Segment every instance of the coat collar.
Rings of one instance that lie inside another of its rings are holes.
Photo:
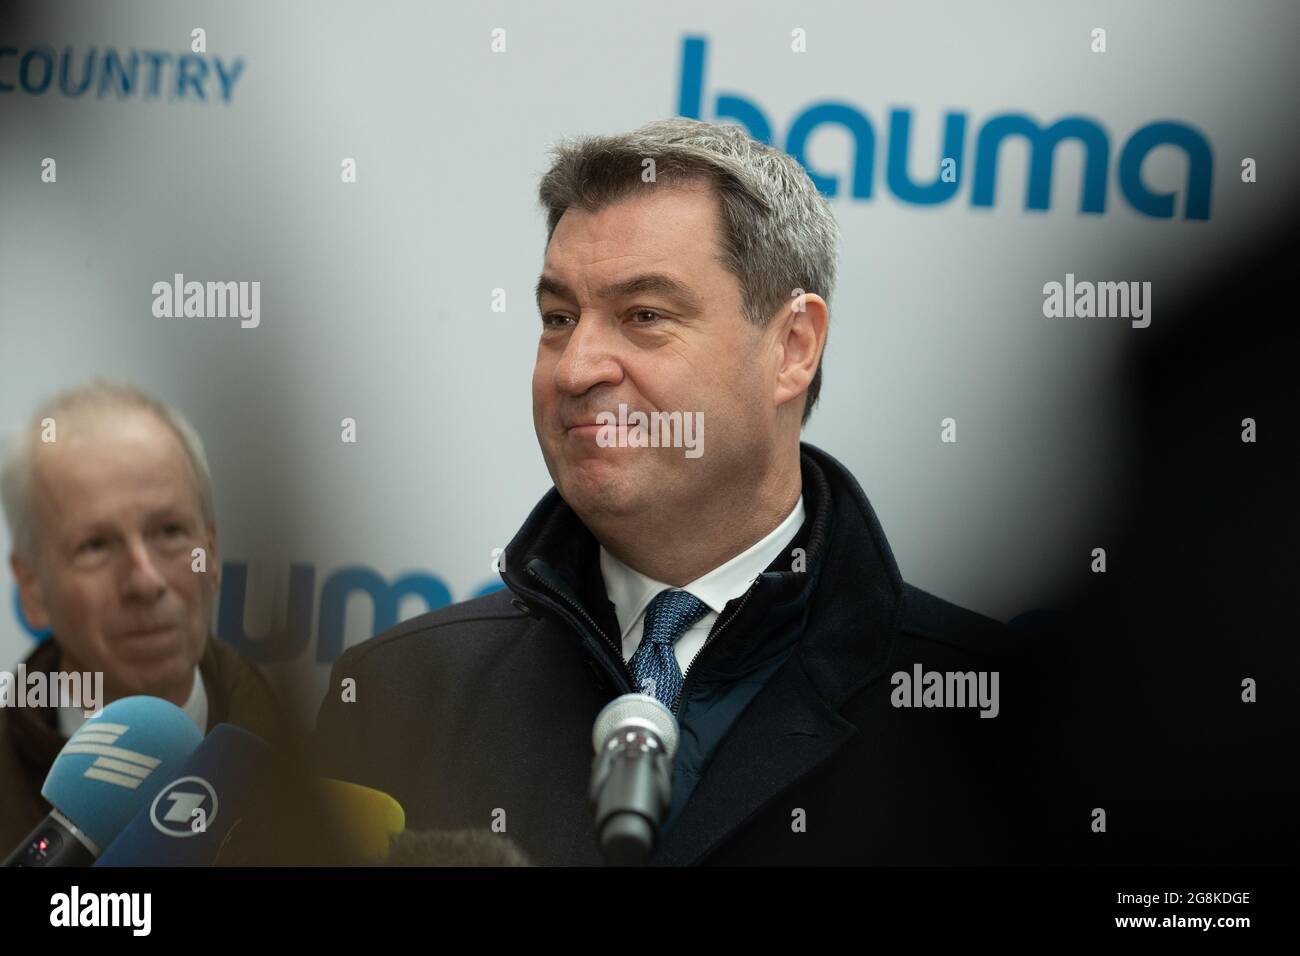
[[[856,479],[839,461],[811,444],[801,443],[801,468],[806,519],[792,546],[805,549],[806,565],[798,571],[790,566],[789,555],[779,556],[759,579],[763,602],[779,611],[795,605],[819,623],[802,637],[798,651],[813,689],[836,709],[865,683],[878,675],[889,655],[902,604],[902,580],[890,548],[872,508]],[[616,616],[600,588],[597,541],[554,487],[540,501],[506,549],[502,579],[520,597],[555,604],[585,625],[579,607],[611,638],[619,638]],[[560,590],[568,601],[556,602],[549,591]]]
[[[808,443],[801,444],[801,469],[807,518],[793,545],[806,549],[806,566],[795,571],[783,554],[755,583],[763,595],[762,614],[801,614],[804,629],[794,654],[772,677],[721,742],[710,765],[651,862],[686,864],[697,862],[779,794],[833,756],[859,730],[838,712],[853,694],[884,675],[897,643],[904,584],[874,511],[854,476],[836,459]],[[567,602],[585,607],[599,605],[604,595],[593,594],[591,568],[597,554],[597,542],[554,488],[540,502],[506,550],[505,583],[526,599],[556,604],[524,569],[540,570],[556,588],[567,589]],[[612,619],[612,605],[587,612],[592,622]],[[604,666],[617,673],[609,651]]]
[[[805,480],[823,478],[808,545],[808,580],[793,600],[803,603],[804,631],[793,655],[772,677],[720,743],[711,764],[654,856],[654,863],[684,865],[699,862],[762,809],[831,758],[861,731],[839,712],[856,691],[885,676],[896,645],[902,606],[903,582],[873,510],[855,479],[836,459],[804,443]]]
[[[51,707],[25,707],[11,709],[8,714],[9,728],[13,745],[24,763],[42,780],[66,741],[58,729],[56,709]],[[59,649],[53,639],[46,639],[36,646],[23,663],[28,672],[54,672],[58,667]]]

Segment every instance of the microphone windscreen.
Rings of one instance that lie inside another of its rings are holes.
[[[188,715],[176,705],[155,696],[132,696],[109,703],[98,717],[88,719],[72,736],[53,763],[40,794],[102,849],[112,843],[137,813],[151,801],[201,743],[203,734]]]
[[[227,834],[240,819],[257,793],[271,761],[271,746],[252,733],[230,724],[220,724],[210,733],[147,807],[142,809],[94,865],[98,866],[211,866]]]
[[[596,753],[600,753],[615,732],[642,729],[652,731],[660,740],[667,756],[670,760],[675,756],[679,740],[679,727],[676,719],[669,709],[655,697],[640,693],[632,693],[619,696],[607,703],[598,714],[593,724],[592,745]]]

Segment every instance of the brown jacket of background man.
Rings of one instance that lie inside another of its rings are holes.
[[[54,707],[34,708],[0,707],[0,857],[8,855],[49,814],[51,807],[41,796],[41,789],[51,766],[67,740],[58,731],[57,711]],[[199,666],[208,700],[208,724],[205,733],[220,723],[231,723],[249,731],[270,743],[286,743],[294,736],[265,677],[252,665],[244,661],[228,644],[210,636]],[[52,639],[40,643],[24,662],[28,673],[58,671],[58,647]]]

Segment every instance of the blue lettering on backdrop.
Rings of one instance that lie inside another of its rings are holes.
[[[343,651],[343,630],[347,600],[355,593],[363,593],[369,596],[373,607],[373,633],[379,633],[398,623],[399,606],[403,597],[416,594],[424,599],[430,611],[451,604],[450,591],[440,578],[421,572],[408,573],[390,584],[377,572],[361,565],[338,570],[323,584],[320,605],[320,618],[317,660],[322,663],[334,660]]]
[[[1030,159],[1024,204],[1027,210],[1043,211],[1050,207],[1053,164],[1057,146],[1068,139],[1081,144],[1085,157],[1079,213],[1098,214],[1105,212],[1110,154],[1110,137],[1099,121],[1083,116],[1069,116],[1044,126],[1023,113],[1009,112],[990,116],[976,135],[970,205],[989,208],[994,202],[1000,144],[1008,137],[1019,137],[1028,143]],[[1134,131],[1119,153],[1118,191],[1138,213],[1155,218],[1174,219],[1176,192],[1154,193],[1141,178],[1142,163],[1152,151],[1163,146],[1180,149],[1188,161],[1182,218],[1207,221],[1210,217],[1213,159],[1207,138],[1188,124],[1163,119]],[[806,155],[811,136],[828,126],[844,129],[850,136],[850,196],[857,201],[871,198],[875,171],[876,131],[867,115],[851,103],[829,100],[812,103],[790,121],[783,148],[806,168],[817,189],[830,199],[840,195],[840,175],[812,168]],[[907,172],[911,126],[911,110],[892,109],[889,116],[886,182],[891,193],[902,202],[918,205],[940,204],[953,198],[963,177],[967,114],[950,111],[945,115],[942,158],[957,160],[955,182],[943,182],[940,168],[930,183],[917,186]],[[778,146],[768,114],[754,98],[734,92],[717,93],[711,116],[704,116],[707,37],[687,36],[683,41],[677,112],[688,118],[738,122],[757,140]]]
[[[294,659],[306,651],[311,642],[317,568],[309,563],[291,563],[283,626],[253,635],[244,630],[249,568],[246,562],[224,561],[222,585],[217,601],[217,636],[231,644],[245,659],[260,663],[282,662]],[[320,598],[316,660],[320,663],[331,663],[343,652],[345,616],[348,601],[357,594],[369,597],[374,612],[370,634],[379,634],[400,622],[400,604],[406,597],[420,597],[431,611],[453,603],[449,589],[440,577],[426,571],[409,572],[390,583],[376,570],[364,565],[341,567],[325,579]],[[15,584],[12,603],[14,616],[23,632],[38,642],[51,636],[51,632],[35,630],[22,614],[19,590]],[[484,596],[506,587],[499,578],[478,586],[467,599]]]
[[[148,50],[89,49],[81,54],[68,45],[59,53],[49,44],[38,44],[22,51],[12,46],[0,46],[0,94],[19,91],[40,96],[50,89],[57,74],[57,92],[71,98],[81,97],[94,87],[96,97],[157,99],[166,94],[169,99],[230,103],[234,86],[246,66],[243,58],[224,59],[214,54],[171,53]]]
[[[53,88],[68,98],[83,96],[94,85],[98,97],[157,99],[165,94],[171,99],[229,103],[245,64],[242,58],[227,60],[215,55],[92,48],[80,54],[69,46],[58,52],[45,43],[21,51],[15,46],[0,47],[0,93],[21,91],[38,96]],[[1018,111],[989,116],[975,138],[970,206],[983,208],[993,206],[1001,143],[1010,136],[1026,141],[1031,155],[1023,208],[1040,212],[1050,207],[1052,174],[1057,147],[1068,140],[1081,145],[1085,157],[1078,212],[1095,215],[1106,212],[1111,137],[1099,120],[1073,115],[1045,125]],[[1200,221],[1210,219],[1213,159],[1207,138],[1189,124],[1163,119],[1136,130],[1119,151],[1117,189],[1135,211],[1153,218],[1174,219],[1178,192],[1155,192],[1141,179],[1142,164],[1152,151],[1164,147],[1180,150],[1187,159],[1182,218]],[[854,200],[869,200],[874,186],[877,135],[871,119],[853,103],[825,99],[808,105],[789,124],[783,148],[804,166],[818,189],[829,198],[840,196],[841,176],[811,167],[807,154],[811,138],[827,126],[844,130],[851,137],[849,193]],[[912,120],[909,109],[889,110],[886,184],[897,200],[914,205],[937,205],[952,200],[964,179],[968,116],[951,110],[944,116],[942,156],[956,160],[956,176],[946,183],[939,168],[931,182],[918,186],[907,173]],[[677,112],[686,117],[704,119],[708,38],[690,35],[683,38]],[[721,91],[713,99],[711,120],[738,122],[763,143],[777,145],[771,119],[753,96]]]
[[[422,598],[427,610],[436,610],[452,603],[450,590],[441,578],[427,571],[411,571],[390,582],[380,572],[367,565],[352,565],[337,569],[326,578],[321,586],[317,622],[316,661],[329,664],[343,652],[347,603],[355,596],[369,597],[373,616],[369,634],[379,634],[403,620],[400,610],[403,599],[411,597]],[[293,660],[310,645],[316,577],[314,564],[291,564],[284,626],[262,635],[248,635],[244,629],[248,566],[240,562],[226,562],[223,566],[223,581],[218,607],[217,635],[231,643],[246,659],[261,662]],[[480,587],[471,597],[483,595],[504,586],[500,581]]]
[[[248,564],[241,562],[223,562],[222,584],[218,602],[216,634],[228,642],[246,659],[260,663],[290,660],[305,650],[310,640],[315,589],[315,569],[312,564],[291,563],[284,629],[259,635],[249,635],[245,630],[245,608],[247,592]]]

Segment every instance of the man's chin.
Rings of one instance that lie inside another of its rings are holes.
[[[152,654],[130,653],[120,653],[115,660],[112,675],[106,675],[106,684],[114,688],[113,697],[144,695],[164,697],[178,692],[177,687],[186,683],[193,674],[197,663],[195,656],[188,648],[179,649],[173,648],[166,653],[158,652]],[[188,686],[182,689],[188,691]]]
[[[589,517],[635,514],[644,506],[644,495],[636,486],[640,483],[630,481],[619,462],[588,459],[568,466],[559,487],[562,499],[585,521]]]
[[[182,686],[189,675],[194,675],[194,668],[190,666],[184,668],[145,672],[134,670],[120,674],[116,680],[110,681],[106,678],[105,687],[106,697],[116,700],[124,697],[139,696],[152,696],[167,699],[181,707],[184,701],[178,702],[168,696],[181,692],[176,690],[179,686],[187,698],[192,689],[192,684]]]

